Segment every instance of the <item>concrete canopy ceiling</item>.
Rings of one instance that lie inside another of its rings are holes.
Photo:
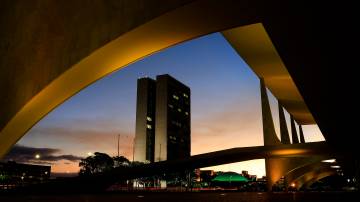
[[[302,125],[311,124],[316,124],[316,123],[311,113],[307,107],[300,93],[281,59],[269,37],[261,23],[254,24],[231,29],[222,32],[223,35],[240,56],[244,59],[251,69],[255,72],[257,76],[264,79],[265,84],[268,88],[288,112],[293,116],[297,123]]]

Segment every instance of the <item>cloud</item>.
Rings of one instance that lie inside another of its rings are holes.
[[[110,155],[116,155],[118,133],[120,135],[120,142],[119,147],[121,153],[129,158],[132,158],[133,142],[135,135],[133,130],[129,132],[126,128],[119,127],[116,122],[112,121],[99,120],[99,122],[87,120],[88,121],[79,121],[69,122],[68,124],[35,126],[21,141],[26,144],[33,143],[38,144],[43,143],[52,147],[58,147],[65,151],[69,151],[73,154],[82,156],[87,154],[87,152],[104,152]]]
[[[66,160],[75,162],[81,160],[82,158],[83,157],[79,157],[74,155],[60,155],[56,156],[52,155],[45,155],[47,156],[43,156],[42,159],[46,161],[53,161]]]
[[[78,156],[72,155],[54,155],[62,150],[58,149],[52,148],[40,148],[30,147],[19,145],[15,145],[10,151],[4,158],[3,160],[6,161],[13,161],[21,163],[32,163],[47,164],[51,164],[57,161],[64,160],[75,162],[76,162],[83,158]],[[40,158],[38,159],[35,158],[36,155],[40,155]]]
[[[27,139],[35,139],[39,140],[49,139],[59,141],[63,141],[66,143],[72,143],[82,145],[88,145],[107,146],[112,143],[116,140],[118,134],[121,134],[121,139],[120,143],[125,143],[132,142],[134,135],[135,124],[133,129],[130,130],[128,126],[124,127],[119,126],[120,121],[118,122],[113,120],[105,119],[71,119],[73,120],[66,123],[58,124],[52,124],[40,125],[33,127],[25,137]]]

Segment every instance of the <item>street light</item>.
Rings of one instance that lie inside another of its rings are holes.
[[[327,163],[335,163],[336,161],[336,159],[328,159],[326,160],[322,160],[322,162]]]
[[[40,154],[36,154],[35,157],[36,159],[40,159]]]

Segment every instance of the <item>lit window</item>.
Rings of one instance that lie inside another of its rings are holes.
[[[152,129],[152,126],[149,124],[147,124],[147,128],[150,129]]]
[[[178,110],[180,113],[182,111],[179,107]]]
[[[147,116],[147,121],[152,121],[152,118]]]
[[[171,108],[173,108],[173,105],[169,104],[168,106]]]
[[[177,95],[173,95],[173,98],[177,100],[179,100],[179,97]]]
[[[183,93],[183,96],[186,98],[190,97],[186,94],[184,93]]]
[[[188,112],[184,112],[186,113],[184,114],[188,116],[190,114]]]

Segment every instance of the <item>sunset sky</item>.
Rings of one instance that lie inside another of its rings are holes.
[[[154,78],[160,74],[169,74],[191,88],[191,155],[236,147],[255,146],[263,145],[260,101],[259,80],[248,66],[219,33],[215,33],[167,49],[128,66],[100,80],[74,96],[50,113],[30,130],[17,144],[10,153],[12,159],[24,162],[52,164],[52,172],[79,172],[78,163],[79,159],[86,156],[88,152],[103,152],[113,155],[117,155],[117,137],[120,133],[120,154],[132,160],[133,156],[133,141],[135,134],[136,90],[137,78],[146,76]],[[239,163],[224,165],[211,168],[217,170],[242,172],[240,170],[248,170],[250,174],[261,176],[265,175],[265,167],[263,159]],[[304,126],[305,141],[317,141],[324,140],[317,126]],[[274,120],[277,132],[279,134],[277,107],[277,101],[270,95]],[[44,158],[39,160],[33,159],[33,152],[39,152]]]

